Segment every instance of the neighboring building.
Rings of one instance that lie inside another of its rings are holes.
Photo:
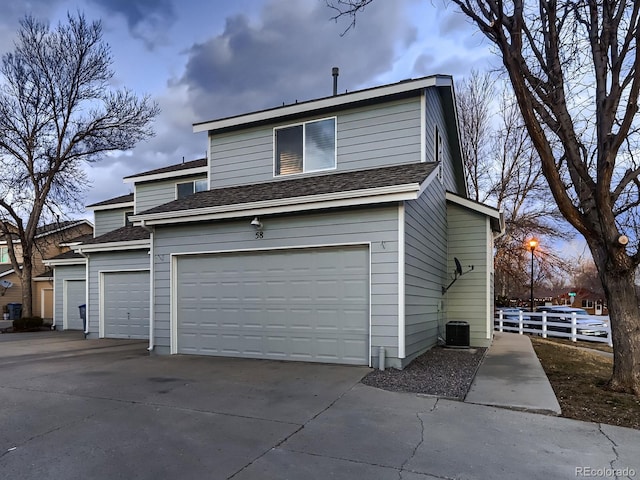
[[[34,267],[32,281],[32,311],[34,316],[41,316],[47,323],[53,319],[53,278],[51,270],[46,267],[43,259],[69,251],[69,242],[92,233],[94,227],[86,220],[74,220],[48,224],[38,228],[35,239],[36,245],[33,263]],[[22,282],[19,273],[15,271],[9,257],[6,237],[0,240],[0,279],[11,282],[12,286],[8,288],[0,288],[1,302],[3,308],[10,303],[22,303]],[[15,251],[18,261],[22,264],[22,251],[19,241],[14,238],[13,240]]]
[[[194,132],[208,132],[208,160],[197,160],[125,178],[134,187],[133,197],[94,204],[97,237],[74,248],[81,263],[68,265],[79,277],[84,266],[89,337],[149,338],[149,349],[160,354],[196,354],[354,364],[377,366],[379,352],[384,351],[387,366],[401,368],[443,338],[447,321],[464,320],[470,323],[472,345],[487,346],[492,339],[493,283],[493,239],[504,230],[500,212],[467,199],[451,77],[433,76],[194,125]],[[455,257],[470,270],[445,292],[455,275]]]

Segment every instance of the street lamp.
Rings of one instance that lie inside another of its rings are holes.
[[[534,310],[534,296],[533,292],[534,286],[534,251],[538,245],[538,241],[534,238],[533,238],[528,241],[528,248],[531,252],[531,273],[530,296],[530,304],[531,312],[535,311]]]

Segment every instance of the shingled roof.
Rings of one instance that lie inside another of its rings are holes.
[[[125,203],[130,203],[134,201],[134,194],[130,193],[125,195],[119,196],[93,204],[87,206],[87,208],[101,207],[105,206],[114,205]]]
[[[211,207],[241,204],[272,200],[292,199],[293,203],[296,197],[309,196],[354,191],[416,183],[421,184],[433,171],[438,163],[415,163],[355,171],[309,176],[300,178],[277,180],[256,184],[221,188],[197,193],[142,212],[138,215],[174,212]]]
[[[207,166],[207,158],[203,158],[199,159],[172,165],[152,170],[139,173],[125,177],[123,178],[126,179],[135,177],[155,175],[166,173],[177,172],[183,170],[194,168],[205,167]]]
[[[87,245],[133,241],[142,240],[146,240],[150,238],[150,234],[149,231],[141,227],[131,226],[124,226],[87,241],[81,245]]]

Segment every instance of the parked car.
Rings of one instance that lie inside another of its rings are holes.
[[[553,331],[558,331],[567,333],[571,333],[572,314],[576,313],[576,332],[581,335],[590,336],[606,337],[608,333],[608,327],[607,323],[589,316],[588,312],[584,309],[565,306],[545,306],[536,308],[537,312],[547,312],[547,321],[555,323],[565,323],[569,326],[548,325],[547,329]]]

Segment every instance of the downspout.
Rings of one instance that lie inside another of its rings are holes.
[[[89,272],[89,256],[82,252],[82,248],[78,248],[76,251],[83,257],[86,259],[85,266],[85,325],[84,334],[85,340],[89,333],[89,306],[88,295],[90,283]]]
[[[154,228],[146,226],[145,221],[142,221],[140,226],[150,233],[150,248],[149,252],[150,260],[150,284],[149,307],[149,342],[148,351],[152,352],[155,346],[154,341],[154,305],[154,297],[155,299],[154,288],[155,259],[154,250]]]
[[[54,298],[53,305],[53,319],[51,327],[51,330],[54,331],[56,330],[56,317],[57,319],[55,305],[57,303],[55,302],[56,296],[56,271],[54,267],[53,269],[53,300]]]

